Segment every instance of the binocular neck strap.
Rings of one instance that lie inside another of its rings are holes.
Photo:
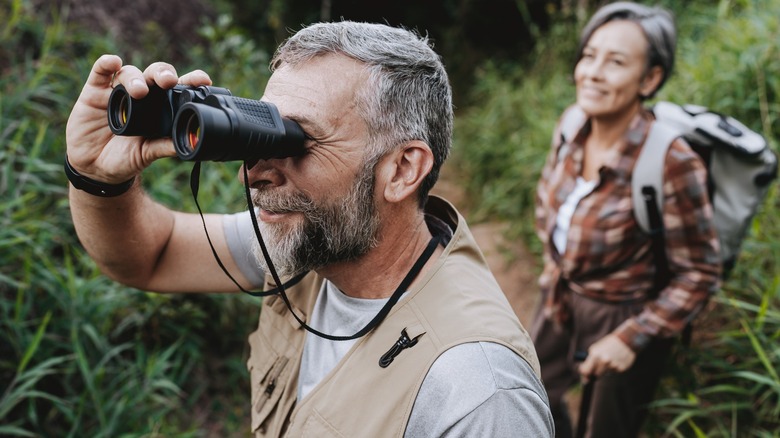
[[[241,291],[250,295],[259,297],[279,294],[290,312],[301,326],[309,332],[322,338],[334,341],[344,341],[356,339],[365,335],[381,323],[421,271],[434,252],[440,242],[440,238],[437,234],[430,240],[423,252],[385,304],[371,321],[366,324],[361,330],[350,336],[336,336],[323,333],[307,325],[294,311],[286,293],[286,288],[290,287],[299,282],[309,272],[304,272],[285,283],[281,281],[271,260],[265,244],[260,232],[251,197],[247,167],[246,163],[242,166],[246,198],[254,231],[272,278],[278,287],[269,291],[259,292],[247,291],[240,285],[228,271],[220,259],[209,236],[202,210],[197,200],[201,163],[197,160],[191,173],[190,184],[195,203],[201,218],[206,236],[215,259],[222,270],[228,277]]]

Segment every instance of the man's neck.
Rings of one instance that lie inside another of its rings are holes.
[[[432,236],[426,225],[423,214],[420,214],[406,224],[399,223],[391,224],[380,234],[378,245],[357,260],[331,265],[316,271],[329,280],[345,294],[352,297],[373,299],[390,297],[424,251]],[[443,251],[443,247],[439,246],[415,279],[421,278]]]

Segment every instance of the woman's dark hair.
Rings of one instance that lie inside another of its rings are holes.
[[[631,2],[615,2],[602,7],[594,14],[582,30],[576,55],[575,65],[579,62],[583,55],[584,48],[594,32],[603,25],[614,20],[624,20],[636,23],[642,30],[648,43],[646,72],[656,66],[660,66],[663,71],[662,80],[653,92],[646,96],[642,96],[643,100],[652,98],[663,85],[671,74],[674,66],[677,34],[674,19],[670,12],[660,7],[651,7]]]

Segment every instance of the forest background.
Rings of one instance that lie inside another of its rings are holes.
[[[450,71],[457,107],[453,158],[447,165],[465,192],[471,221],[502,220],[513,224],[507,237],[523,241],[537,258],[541,249],[532,232],[533,189],[546,154],[557,115],[573,101],[572,60],[580,27],[601,2],[585,0],[373,0],[258,0],[137,0],[126,8],[98,0],[0,0],[0,435],[76,437],[248,436],[249,398],[246,336],[256,325],[260,301],[245,295],[160,295],[123,287],[102,276],[75,237],[67,201],[67,182],[62,171],[65,121],[94,60],[102,53],[115,53],[139,67],[161,59],[174,62],[181,73],[197,67],[209,71],[216,85],[228,87],[236,95],[258,99],[268,76],[268,60],[277,44],[304,23],[342,18],[403,25],[429,35]],[[737,268],[697,322],[692,345],[677,352],[647,426],[647,436],[780,437],[780,201],[775,184],[752,226]],[[677,71],[657,99],[701,104],[734,116],[765,136],[777,151],[780,132],[780,0],[659,1],[677,15],[679,38]],[[145,175],[144,185],[155,198],[172,207],[195,211],[188,183],[189,166],[174,159],[157,162]],[[199,201],[207,211],[228,212],[244,208],[236,163],[205,165]]]

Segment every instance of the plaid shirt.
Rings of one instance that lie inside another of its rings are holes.
[[[718,240],[712,219],[713,211],[706,189],[706,170],[699,156],[682,140],[674,140],[665,159],[663,219],[665,230],[665,243],[671,278],[667,286],[656,295],[652,291],[656,268],[650,237],[641,230],[634,217],[631,196],[631,172],[654,119],[651,112],[643,109],[632,121],[628,130],[614,150],[615,154],[599,169],[599,180],[594,190],[579,202],[572,217],[564,253],[559,255],[551,238],[558,210],[575,186],[575,178],[581,174],[584,154],[583,144],[590,131],[590,121],[585,123],[571,143],[566,145],[564,156],[558,157],[561,146],[560,124],[556,129],[552,147],[537,188],[536,222],[537,233],[544,244],[544,269],[539,283],[546,297],[545,310],[548,317],[556,316],[561,322],[569,318],[568,295],[578,293],[594,299],[612,303],[646,301],[642,312],[626,321],[613,332],[637,352],[654,337],[668,337],[679,333],[704,305],[709,297],[719,287],[720,269]]]

